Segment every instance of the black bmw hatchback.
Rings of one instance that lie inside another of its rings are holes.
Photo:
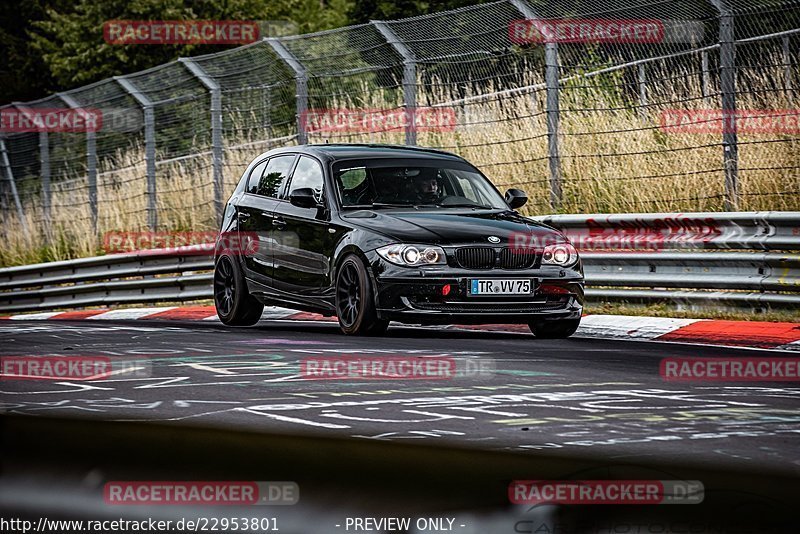
[[[225,325],[253,325],[259,320],[266,304],[337,316],[342,331],[347,334],[375,335],[385,332],[391,320],[416,324],[526,323],[538,338],[563,338],[572,335],[579,325],[584,299],[584,280],[580,258],[565,236],[555,229],[522,216],[514,210],[528,201],[524,192],[511,188],[504,198],[479,170],[462,158],[446,152],[402,146],[325,144],[280,148],[261,154],[248,166],[226,206],[215,255],[214,298],[219,317]]]

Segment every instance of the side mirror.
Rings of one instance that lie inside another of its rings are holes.
[[[505,194],[505,200],[508,205],[511,209],[515,209],[521,207],[526,203],[528,199],[527,195],[523,190],[513,188],[508,190]]]
[[[315,208],[319,206],[319,204],[316,198],[314,190],[311,188],[299,188],[292,191],[289,197],[289,200],[292,205],[304,208]]]

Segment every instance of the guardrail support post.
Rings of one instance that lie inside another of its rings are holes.
[[[407,115],[407,122],[405,130],[405,141],[406,145],[417,145],[416,117],[417,97],[417,85],[416,58],[414,54],[401,40],[386,22],[382,21],[370,21],[386,40],[396,51],[403,59],[403,86],[404,104]]]
[[[736,88],[736,53],[734,17],[734,13],[729,7],[726,0],[709,0],[717,9],[720,16],[719,32],[720,54],[720,77],[722,112],[723,136],[723,158],[725,173],[725,195],[724,210],[729,211],[738,210],[738,140],[736,118],[737,107]]]
[[[292,70],[295,74],[296,86],[296,113],[298,140],[298,144],[302,145],[308,143],[308,137],[306,129],[306,115],[308,108],[308,76],[305,68],[299,61],[283,44],[278,38],[264,38],[264,40],[276,53]]]
[[[28,226],[18,193],[5,142],[5,140],[0,136],[0,163],[5,169],[5,175],[9,185],[21,225],[26,234],[28,233]]]
[[[195,62],[187,57],[178,59],[209,91],[211,101],[210,106],[212,141],[212,158],[214,193],[215,216],[217,224],[221,224],[223,209],[223,160],[222,115],[222,98],[220,85]]]
[[[550,206],[553,211],[557,211],[561,203],[562,197],[562,179],[560,155],[559,123],[560,119],[559,96],[559,66],[558,45],[554,42],[546,42],[545,47],[545,71],[547,126],[550,196]],[[528,4],[521,0],[510,0],[511,4],[528,20],[538,19],[535,12]]]
[[[156,154],[155,121],[153,104],[146,95],[139,90],[130,80],[120,76],[113,77],[125,91],[141,105],[144,116],[145,154],[148,206],[147,210],[148,216],[148,227],[154,232],[158,226],[157,192],[156,183],[156,167],[155,162]]]
[[[86,153],[88,196],[90,211],[90,215],[94,235],[97,235],[98,229],[97,173],[96,134],[92,129],[87,129],[86,136]],[[73,110],[79,112],[83,112],[83,107],[70,95],[59,92],[58,97]]]

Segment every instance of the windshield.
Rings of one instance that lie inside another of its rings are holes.
[[[387,207],[420,207],[494,209],[509,209],[502,197],[487,179],[469,165],[447,160],[403,160],[369,159],[337,162],[334,166],[333,176],[343,208],[364,207],[378,208]]]

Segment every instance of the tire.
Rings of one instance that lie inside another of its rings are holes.
[[[241,269],[234,256],[228,253],[222,253],[218,258],[215,266],[213,282],[214,301],[218,316],[223,324],[230,326],[252,326],[258,322],[265,306],[255,299],[249,292]]]
[[[342,262],[337,271],[336,278],[336,311],[340,327],[343,333],[349,335],[380,335],[386,332],[389,322],[378,318],[374,300],[374,291],[371,284],[364,264],[358,256],[350,254]]]
[[[537,338],[546,339],[564,339],[569,337],[575,333],[579,326],[580,322],[580,318],[576,319],[569,319],[557,321],[534,321],[529,323],[529,327],[531,331]]]

